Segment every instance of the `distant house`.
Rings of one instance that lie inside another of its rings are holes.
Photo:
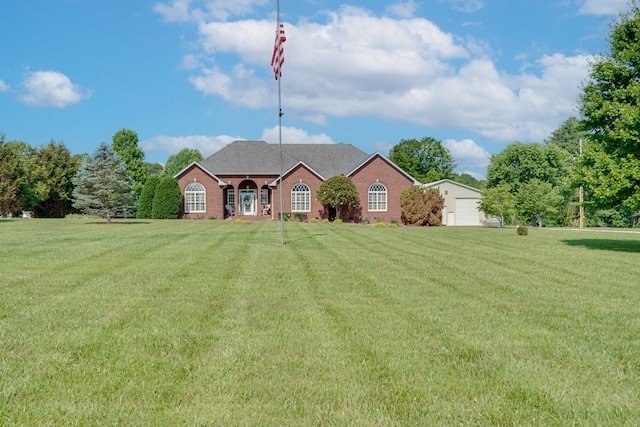
[[[437,188],[445,201],[442,213],[442,220],[444,225],[453,226],[474,226],[483,225],[486,220],[484,213],[479,210],[478,205],[482,192],[481,190],[447,179],[443,179],[435,182],[424,184],[422,188]]]
[[[400,193],[404,187],[420,184],[417,181],[380,153],[370,155],[349,144],[282,144],[282,200],[283,212],[319,219],[339,217],[344,221],[360,222],[364,217],[372,221],[388,221],[401,218]],[[175,175],[183,194],[183,204],[182,215],[193,218],[221,218],[234,217],[257,220],[266,219],[279,219],[280,193],[280,145],[257,141],[241,141],[233,142],[204,160],[193,163]],[[322,183],[329,178],[341,174],[351,177],[360,195],[360,208],[335,213],[328,210],[316,200],[317,191]]]

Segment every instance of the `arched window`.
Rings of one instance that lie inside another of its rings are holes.
[[[291,193],[291,212],[310,212],[310,187],[303,183],[298,183],[293,186]]]
[[[185,189],[185,213],[191,213],[204,212],[206,211],[205,198],[205,189],[203,185],[199,183],[189,183]]]
[[[387,191],[386,187],[382,184],[378,183],[374,183],[369,187],[368,196],[368,211],[387,211]]]

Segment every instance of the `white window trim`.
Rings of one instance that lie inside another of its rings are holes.
[[[202,213],[206,212],[206,190],[204,186],[200,183],[195,182],[187,185],[185,189],[185,213]],[[196,190],[192,189],[197,186]]]
[[[311,192],[310,188],[307,184],[301,183],[297,183],[292,187],[291,194],[291,212],[310,212],[310,208]],[[300,190],[295,188],[301,188],[304,186],[307,190]],[[301,210],[300,206],[303,205]],[[302,197],[302,200],[299,198]]]
[[[369,187],[368,194],[368,211],[373,212],[386,212],[388,205],[388,198],[387,196],[388,192],[386,186],[378,182],[376,182]],[[381,201],[381,196],[384,196],[384,202]],[[380,207],[383,203],[384,207]],[[372,203],[374,207],[372,209]],[[380,190],[383,188],[385,190]]]

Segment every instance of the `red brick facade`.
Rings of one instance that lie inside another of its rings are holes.
[[[183,203],[182,216],[205,219],[214,217],[220,219],[228,217],[225,206],[229,200],[228,195],[230,189],[234,192],[233,202],[234,217],[252,220],[273,219],[278,220],[279,201],[278,175],[214,175],[205,171],[199,164],[194,164],[184,170],[177,176],[179,185],[183,194]],[[403,188],[417,184],[409,176],[381,155],[374,155],[349,175],[360,194],[360,207],[350,210],[344,209],[340,216],[344,222],[359,222],[363,219],[368,219],[371,223],[380,222],[388,223],[393,219],[401,220],[400,193]],[[303,164],[300,164],[285,174],[282,191],[284,212],[292,212],[292,188],[298,183],[306,184],[310,190],[310,207],[306,214],[308,219],[314,218],[321,219],[327,218],[328,214],[324,206],[316,200],[316,194],[324,179]],[[205,210],[196,212],[185,212],[185,188],[192,182],[201,183],[205,189]],[[386,189],[386,209],[381,211],[369,211],[369,186],[380,182]],[[272,207],[267,215],[263,215],[263,205],[268,204]],[[241,205],[240,194],[247,200],[246,209]],[[268,198],[263,201],[263,194]]]

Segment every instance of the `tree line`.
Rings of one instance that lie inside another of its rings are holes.
[[[168,158],[166,165],[145,162],[143,150],[138,147],[138,137],[136,132],[122,128],[113,136],[111,145],[102,142],[93,154],[72,155],[63,142],[52,141],[44,146],[34,147],[23,141],[6,141],[5,136],[0,133],[0,216],[15,216],[26,210],[34,217],[60,218],[73,213],[83,213],[100,216],[109,220],[114,216],[173,217],[166,209],[167,200],[172,200],[172,212],[180,209],[181,197],[174,175],[189,164],[204,159],[198,150],[186,148]],[[174,197],[168,197],[164,193],[159,197],[155,214],[151,213],[156,187],[172,193]],[[140,203],[149,199],[149,189],[144,200],[145,186],[151,180],[151,207],[146,211],[146,203],[139,214]],[[155,185],[162,180],[166,181],[163,186]],[[176,189],[180,199],[176,202]]]

